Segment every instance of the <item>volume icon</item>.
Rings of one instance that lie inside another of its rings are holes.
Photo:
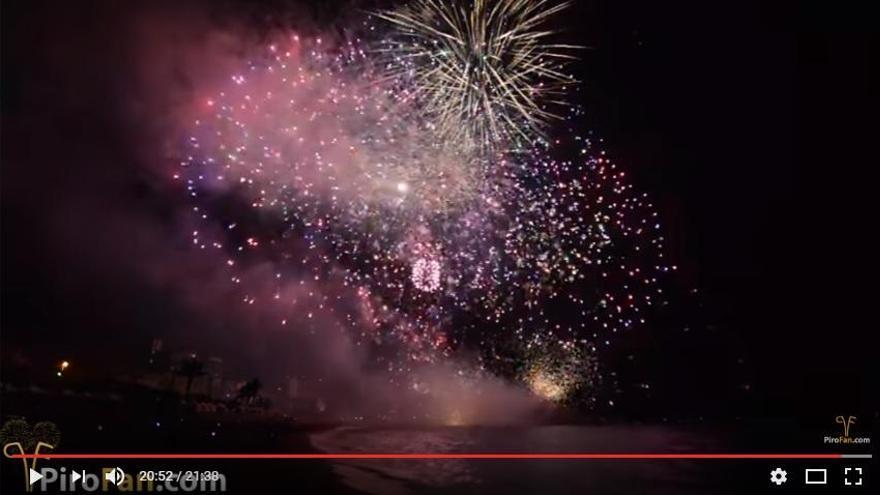
[[[105,473],[105,480],[110,482],[117,486],[123,482],[125,475],[124,471],[120,467],[115,467],[114,469],[109,471]]]

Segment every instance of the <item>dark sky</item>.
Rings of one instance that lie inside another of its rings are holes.
[[[637,180],[658,196],[687,271],[711,308],[711,319],[743,340],[765,398],[796,408],[803,404],[837,404],[877,398],[866,375],[877,354],[871,316],[868,239],[870,235],[868,175],[869,92],[876,92],[876,72],[869,68],[868,28],[854,12],[836,12],[828,2],[737,2],[721,5],[717,2],[576,2],[583,14],[580,30],[596,49],[586,52],[582,66],[587,106],[618,160],[638,171]]]
[[[869,66],[867,16],[771,2],[735,2],[727,6],[697,1],[578,1],[561,22],[567,38],[588,48],[573,69],[583,83],[580,93],[590,127],[640,187],[656,198],[671,238],[672,255],[682,267],[680,289],[699,288],[702,319],[723,332],[713,349],[733,345],[746,360],[759,396],[784,410],[792,404],[867,408],[877,384],[867,376],[877,362],[869,238],[876,220],[869,219],[869,177],[876,161],[867,149],[871,119],[867,103],[876,74]],[[228,2],[56,2],[36,1],[2,5],[2,346],[55,357],[72,351],[116,366],[147,350],[155,330],[197,343],[201,322],[158,285],[145,283],[133,261],[148,252],[178,253],[181,247],[158,239],[174,238],[178,202],[144,164],[165,159],[160,124],[146,119],[179,95],[164,95],[155,81],[177,78],[181,88],[194,84],[185,74],[177,74],[138,43],[150,39],[167,48],[180,33],[154,20],[191,26],[194,34],[210,25],[281,24],[303,12],[331,25],[338,4],[313,9],[278,1],[246,6]],[[236,345],[219,339],[217,352],[230,352]],[[188,269],[199,271],[198,263],[181,256]],[[255,349],[240,364],[263,355]],[[139,37],[137,29],[156,30]]]

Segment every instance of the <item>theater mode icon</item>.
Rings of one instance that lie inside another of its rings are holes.
[[[823,485],[827,484],[827,469],[823,468],[806,468],[805,471],[805,484],[810,485]]]

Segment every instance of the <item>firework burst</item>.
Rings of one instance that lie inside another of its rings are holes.
[[[570,46],[545,42],[553,31],[542,29],[549,17],[567,7],[567,3],[553,4],[547,0],[474,0],[470,2],[455,2],[443,0],[417,0],[396,10],[380,12],[377,16],[395,26],[397,35],[383,47],[389,77],[404,81],[412,96],[432,120],[443,137],[459,144],[490,150],[516,143],[526,146],[544,129],[548,121],[559,116],[547,107],[548,99],[561,94],[565,86],[574,80],[561,69],[569,58]]]
[[[662,300],[661,277],[670,267],[663,262],[663,241],[653,207],[593,142],[570,131],[545,144],[532,143],[526,153],[485,153],[478,147],[458,149],[438,131],[453,122],[427,111],[410,95],[424,91],[415,80],[386,78],[356,41],[338,47],[292,36],[251,59],[221,91],[206,100],[187,140],[188,149],[177,177],[185,183],[196,219],[206,225],[193,231],[192,243],[199,249],[222,253],[229,278],[248,306],[276,317],[279,324],[314,332],[316,319],[332,321],[370,350],[370,355],[402,385],[409,381],[416,363],[443,361],[458,352],[480,356],[480,370],[519,380],[536,394],[556,403],[587,395],[596,374],[595,346],[608,345],[613,335],[644,322],[647,309]],[[508,1],[474,3],[469,23],[484,16],[483,32],[537,44],[545,36],[535,27],[560,7],[545,9],[545,2]],[[475,124],[484,142],[491,132],[529,134],[534,127],[497,91],[489,87],[496,124]],[[546,49],[535,44],[520,56],[527,58]],[[416,7],[427,10],[434,0],[418,0]],[[554,157],[573,151],[577,158],[563,161]],[[530,79],[516,79],[526,94]],[[543,69],[532,68],[531,76],[540,77]],[[434,33],[437,44],[448,38]]]
[[[594,347],[586,342],[549,340],[542,337],[537,337],[526,344],[522,354],[524,364],[520,372],[520,378],[534,395],[549,401],[559,403],[567,402],[579,396],[589,397],[596,384],[598,366]]]

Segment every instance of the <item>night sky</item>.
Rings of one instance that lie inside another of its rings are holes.
[[[578,1],[559,23],[565,39],[587,47],[571,70],[583,82],[577,96],[591,129],[639,188],[654,196],[668,233],[672,259],[680,266],[670,313],[639,330],[638,341],[627,344],[648,351],[644,373],[655,373],[667,381],[657,411],[694,404],[718,411],[731,404],[780,416],[812,410],[876,412],[876,346],[870,238],[876,221],[868,217],[873,196],[869,177],[875,161],[867,148],[871,123],[867,102],[876,73],[870,67],[866,16],[832,13],[818,7],[742,2],[722,6],[712,2]],[[173,167],[163,133],[163,108],[172,108],[197,82],[174,66],[199,54],[185,45],[212,27],[251,26],[256,33],[304,16],[321,29],[333,28],[338,15],[352,15],[351,3],[313,8],[278,1],[246,6],[230,2],[24,2],[2,5],[2,360],[23,357],[35,367],[67,356],[90,372],[123,371],[132,360],[145,359],[153,336],[224,355],[242,373],[272,374],[274,368],[264,361],[287,337],[271,332],[244,344],[234,331],[177,301],[167,271],[207,271],[187,254],[187,238],[176,233],[183,196],[156,177]],[[162,87],[174,80],[173,92]]]

